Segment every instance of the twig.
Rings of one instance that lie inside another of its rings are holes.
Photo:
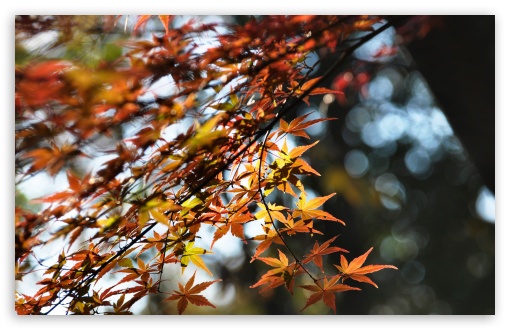
[[[264,194],[261,187],[262,163],[263,156],[267,139],[271,131],[268,131],[262,143],[261,148],[261,154],[259,162],[258,179],[258,190],[267,213],[276,232],[278,236],[281,240],[287,249],[291,254],[294,258],[296,263],[304,270],[313,281],[317,284],[318,280],[314,278],[314,277],[303,265],[297,256],[296,256],[279,231],[273,218],[271,214],[271,211],[268,206],[265,200]]]

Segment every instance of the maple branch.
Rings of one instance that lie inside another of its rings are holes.
[[[264,135],[266,130],[270,130],[279,119],[291,108],[308,95],[311,90],[320,83],[324,79],[319,79],[319,81],[311,86],[308,92],[306,92],[300,97],[279,116],[277,115],[273,121],[269,125],[259,132],[251,142],[249,142],[246,148],[231,157],[229,161],[226,162],[224,167],[219,170],[205,181],[206,183],[216,176],[221,171],[227,168],[233,161],[246,152],[251,145],[257,140]],[[256,65],[256,68],[251,68],[251,74],[255,74],[259,73],[270,65],[279,61],[286,55],[301,53],[293,48],[289,51],[285,51],[277,57],[268,59],[260,59],[260,65]],[[312,72],[313,70],[323,59],[318,59],[310,68],[305,62],[305,65],[309,70],[301,80],[297,87],[292,90],[288,98],[292,97],[295,92],[306,80]],[[204,107],[204,109],[216,102],[230,95],[233,95],[245,87],[246,83],[237,85],[227,94],[218,99],[210,100]],[[346,16],[334,23],[314,32],[317,33],[321,33],[345,22],[352,18],[352,16]],[[145,102],[137,99],[137,103],[146,106],[152,103],[158,103],[158,104],[167,102],[167,99],[158,97],[153,101]],[[300,40],[300,44],[302,44],[314,38],[315,37],[310,34]],[[173,96],[174,98],[185,95],[189,91],[185,90]],[[201,89],[213,88],[217,85],[208,85],[212,82],[210,82]],[[236,78],[235,76],[227,78],[229,79],[224,83],[225,85]],[[153,180],[155,182],[164,177],[165,173]],[[350,46],[356,48],[359,46]]]
[[[270,122],[263,128],[250,137],[248,142],[229,158],[206,178],[181,198],[174,204],[181,205],[203,189],[206,185],[220,173],[227,169],[232,163],[236,159],[242,155],[257,141],[266,134],[268,134],[280,119],[284,116],[301,101],[310,94],[313,89],[334,73],[337,68],[345,62],[348,57],[358,48],[393,25],[398,21],[408,16],[400,16],[390,20],[380,28],[360,38],[358,42],[346,49],[324,74],[299,95],[283,105],[280,110]],[[98,268],[91,273],[84,279],[77,283],[75,287],[68,289],[67,293],[46,312],[41,314],[46,315],[50,313],[74,292],[88,286],[97,274],[115,260],[126,252],[132,246],[142,240],[145,235],[156,226],[158,222],[154,222],[150,224],[128,243],[121,248]],[[263,194],[261,194],[262,200],[267,209]],[[312,275],[308,275],[316,282]],[[166,215],[172,212],[167,211]],[[269,211],[268,213],[273,221]]]
[[[268,137],[271,131],[268,131],[262,143],[261,148],[261,153],[259,161],[258,178],[258,190],[262,201],[273,226],[278,236],[282,241],[285,246],[294,258],[296,263],[304,270],[313,281],[317,284],[318,280],[313,277],[313,276],[304,266],[294,253],[283,237],[279,231],[273,218],[270,210],[267,204],[261,187],[261,183],[262,161],[265,148]]]
[[[168,227],[166,235],[162,253],[162,260],[161,269],[157,272],[159,272],[159,278],[157,291],[160,292],[160,287],[162,280],[163,271],[165,263],[166,252],[168,243],[168,236],[170,232],[170,227]]]
[[[109,259],[103,263],[100,267],[89,274],[86,278],[82,280],[74,287],[69,290],[66,295],[62,298],[46,312],[41,314],[47,315],[50,313],[74,292],[79,290],[80,288],[87,287],[99,272],[108,266],[109,264],[122,255],[132,246],[141,240],[145,235],[148,232],[158,223],[156,222],[149,226],[138,235],[134,238]]]

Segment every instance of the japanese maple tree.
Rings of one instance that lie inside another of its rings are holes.
[[[251,288],[261,287],[263,291],[282,286],[292,292],[296,287],[311,293],[304,308],[322,301],[335,312],[335,295],[348,290],[360,290],[354,281],[376,284],[366,275],[394,265],[362,265],[371,250],[349,263],[346,258],[347,250],[334,244],[338,239],[316,229],[318,221],[332,221],[342,228],[348,221],[322,210],[321,206],[336,193],[310,199],[302,181],[304,176],[321,176],[302,156],[320,141],[289,147],[289,136],[310,139],[304,129],[329,118],[309,120],[307,114],[289,120],[284,117],[314,95],[342,93],[320,85],[355,49],[392,25],[395,18],[371,16],[270,16],[248,20],[245,24],[205,23],[194,20],[175,25],[173,16],[137,17],[129,40],[111,40],[105,37],[123,27],[125,17],[113,16],[80,18],[65,16],[20,16],[16,18],[16,41],[22,43],[46,31],[57,31],[58,37],[49,47],[48,56],[31,56],[17,64],[15,73],[16,163],[16,183],[20,184],[43,172],[52,177],[65,173],[67,188],[36,199],[41,211],[20,204],[15,207],[15,264],[17,281],[32,273],[42,274],[36,293],[16,292],[15,308],[18,314],[50,314],[58,305],[71,314],[128,313],[135,302],[150,294],[165,294],[167,301],[176,301],[179,314],[185,312],[188,304],[215,307],[201,292],[222,278],[195,284],[195,273],[187,280],[179,281],[178,290],[165,292],[162,285],[165,264],[178,264],[183,275],[191,263],[201,272],[218,277],[208,266],[206,256],[229,233],[243,241],[258,243],[251,262],[263,262],[269,269]],[[92,46],[116,51],[104,52],[98,59],[70,54],[69,44],[78,39],[85,40]],[[321,77],[310,76],[314,66],[305,59],[312,52],[337,58],[334,65]],[[300,239],[301,235],[318,235],[313,249],[299,256],[287,242]],[[212,246],[204,246],[199,233],[206,225],[214,228]],[[272,196],[280,193],[295,197],[295,203],[281,206]],[[252,237],[246,236],[245,225],[260,222],[261,233]],[[139,37],[147,28],[149,22],[163,26],[147,38]],[[339,253],[340,265],[325,265],[322,257]],[[45,247],[59,245],[57,256],[48,257]],[[106,274],[121,274],[117,283],[104,281]],[[83,166],[103,156],[102,166]],[[162,85],[167,87],[163,93],[155,91]],[[208,35],[214,42],[202,43]],[[294,286],[298,277],[303,285]],[[183,130],[183,122],[191,123]],[[384,19],[386,23],[374,29]]]

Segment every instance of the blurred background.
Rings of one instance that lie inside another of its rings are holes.
[[[290,143],[308,144],[318,139],[320,143],[305,154],[305,160],[323,176],[303,179],[310,197],[338,193],[324,204],[325,210],[346,222],[346,227],[330,222],[319,223],[316,228],[330,237],[340,235],[335,244],[350,251],[350,259],[374,248],[367,260],[367,264],[393,264],[400,270],[383,270],[371,276],[380,288],[361,283],[362,291],[337,294],[337,314],[495,314],[495,308],[495,94],[494,76],[495,68],[495,33],[494,16],[436,16],[412,18],[409,24],[389,29],[357,50],[348,62],[324,83],[327,88],[344,91],[343,95],[330,94],[310,97],[310,106],[303,104],[285,119],[312,112],[309,118],[334,117],[338,120],[323,122],[308,129],[311,140],[295,140]],[[261,294],[249,288],[268,268],[261,262],[249,263],[255,247],[252,243],[244,244],[232,237],[225,237],[215,245],[215,255],[204,257],[213,272],[224,280],[216,288],[206,291],[217,309],[188,307],[191,314],[328,314],[333,313],[321,302],[301,311],[309,294],[296,289],[293,296],[283,288]],[[123,51],[105,38],[91,48],[85,41],[94,31],[90,28],[79,37],[64,41],[66,56],[94,61],[94,56],[117,56]],[[48,56],[58,48],[46,47],[48,38],[16,44],[16,63],[20,64],[35,56]],[[162,303],[164,296],[151,296],[135,305],[139,314],[177,314],[175,303]],[[311,64],[324,57],[313,74],[320,77],[337,58],[320,53],[311,53],[307,61]],[[297,254],[312,246],[316,238],[298,237],[288,241]],[[244,23],[248,16],[212,16],[199,18],[206,22],[222,21]],[[166,274],[170,280],[166,289],[170,291],[177,283],[171,279],[180,273],[179,268],[169,267]],[[24,203],[30,196],[27,187],[18,187],[17,203]],[[420,28],[410,41],[406,30],[414,25]],[[292,204],[288,196],[275,196],[277,200]],[[149,22],[147,30],[160,28],[156,22]],[[338,264],[338,254],[324,263]],[[119,32],[114,38],[129,37]],[[201,236],[208,241],[207,229]]]

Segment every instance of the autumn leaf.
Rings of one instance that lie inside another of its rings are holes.
[[[322,235],[323,233],[309,226],[306,221],[300,219],[300,220],[296,221],[291,217],[293,216],[288,215],[286,221],[282,222],[285,226],[285,228],[279,229],[280,234],[281,233],[285,233],[288,235],[293,235],[299,232],[306,233],[314,234],[318,234]]]
[[[278,249],[280,259],[269,257],[266,258],[262,257],[256,258],[261,261],[262,261],[272,267],[274,267],[275,268],[270,271],[265,274],[271,275],[276,274],[280,272],[285,269],[288,265],[288,259],[284,253],[280,250]]]
[[[159,198],[155,198],[157,199],[152,199],[146,202],[139,210],[138,226],[141,228],[148,222],[150,217],[154,218],[157,222],[168,226],[169,222],[168,216],[165,215],[165,213],[180,211],[182,207],[169,200],[163,200]]]
[[[65,144],[61,146],[52,143],[50,148],[48,147],[32,150],[23,155],[23,158],[31,158],[33,164],[27,172],[33,172],[38,171],[44,168],[51,176],[55,176],[66,163],[67,161],[76,156],[87,156],[86,154],[79,150],[74,146],[69,144]]]
[[[300,116],[294,119],[289,123],[286,122],[282,119],[280,119],[280,127],[278,131],[279,136],[285,133],[291,134],[296,136],[300,136],[309,139],[310,137],[306,134],[305,129],[306,129],[315,124],[325,121],[337,119],[335,118],[320,118],[312,120],[305,122],[304,121],[309,115],[314,112],[310,112],[310,113]]]
[[[193,241],[186,244],[183,254],[180,261],[183,273],[190,261],[198,267],[206,271],[209,275],[213,276],[212,272],[206,266],[201,257],[201,255],[207,254],[211,254],[212,252],[206,250],[198,247],[194,247],[194,243]]]
[[[260,255],[264,252],[274,243],[282,245],[284,245],[283,241],[282,240],[276,231],[272,228],[265,227],[266,231],[266,234],[256,235],[256,236],[249,239],[250,240],[254,240],[261,241],[261,242],[257,247],[255,253],[250,261],[250,263],[257,259]]]
[[[289,261],[286,255],[282,251],[278,249],[279,259],[270,257],[259,257],[256,259],[262,261],[273,268],[262,275],[260,280],[251,286],[249,288],[255,288],[259,286],[266,285],[260,292],[263,292],[277,287],[281,285],[285,284],[288,290],[292,293],[295,275],[296,276],[303,273],[303,270],[295,261],[289,265]]]
[[[302,176],[321,176],[302,156],[321,141],[289,147],[285,139],[288,134],[308,139],[307,128],[332,118],[309,119],[309,114],[298,116],[289,122],[284,120],[300,101],[308,102],[314,95],[340,92],[319,85],[326,77],[310,78],[305,72],[313,65],[307,59],[312,51],[324,60],[328,48],[349,52],[352,44],[342,44],[356,31],[369,29],[375,20],[357,16],[265,16],[242,23],[208,23],[198,16],[172,25],[173,17],[168,15],[139,15],[132,20],[130,37],[113,38],[113,27],[123,16],[98,17],[17,15],[16,23],[15,109],[16,125],[15,139],[16,176],[17,188],[29,187],[38,171],[55,177],[66,171],[68,185],[41,198],[40,211],[16,202],[15,220],[17,280],[33,272],[32,256],[38,260],[46,260],[45,247],[58,240],[67,245],[56,264],[40,263],[39,291],[30,295],[18,294],[15,307],[19,314],[51,314],[58,307],[69,313],[84,314],[104,313],[129,314],[133,303],[150,294],[159,294],[166,263],[179,264],[183,273],[190,263],[212,276],[202,256],[211,252],[198,246],[209,225],[213,231],[211,246],[228,234],[255,243],[252,260],[261,260],[269,269],[251,286],[265,292],[283,285],[291,294],[297,275],[307,275],[316,285],[303,287],[313,293],[304,308],[320,300],[334,310],[334,294],[356,289],[337,282],[348,277],[363,281],[368,266],[355,269],[341,258],[340,265],[348,271],[327,275],[324,255],[347,252],[332,245],[336,237],[305,251],[304,261],[296,260],[293,239],[323,233],[312,226],[317,219],[344,223],[320,208],[334,194],[307,200]],[[186,284],[182,284],[166,299],[175,301],[180,315],[190,303],[199,306],[213,306],[200,292],[216,281],[194,285],[196,271]],[[33,53],[24,43],[49,30],[61,36]],[[245,226],[253,221],[261,222],[262,233],[246,239]],[[117,280],[97,294],[90,286],[105,277]],[[300,199],[294,209],[288,207],[289,199],[269,195],[276,190]],[[154,32],[148,39],[142,29],[150,22]],[[202,50],[202,38],[215,40]],[[274,243],[287,248],[284,252],[271,248]],[[97,167],[91,160],[97,157],[105,158]],[[320,281],[314,278],[320,269]],[[56,49],[72,50],[58,53]]]
[[[166,34],[170,33],[169,32],[169,25],[173,19],[173,16],[167,15],[158,15],[159,18],[164,27]]]
[[[189,147],[189,154],[194,154],[199,148],[203,147],[207,147],[213,145],[216,139],[226,136],[227,132],[222,129],[218,129],[218,123],[226,117],[221,113],[210,119],[201,125],[197,122],[196,134],[192,137],[185,141],[184,146]]]
[[[297,198],[297,196],[289,184],[291,184],[298,188],[304,194],[304,187],[296,175],[309,174],[321,175],[300,157],[304,152],[316,145],[320,141],[317,141],[312,144],[303,146],[299,146],[289,151],[285,139],[282,147],[278,154],[278,158],[268,167],[273,170],[268,175],[266,187],[266,195],[270,193],[274,187]]]
[[[222,280],[218,280],[203,282],[194,286],[193,286],[195,278],[196,270],[192,276],[184,286],[178,282],[179,290],[174,290],[175,293],[163,301],[178,300],[177,305],[179,314],[182,314],[186,309],[189,302],[197,306],[208,306],[216,308],[208,299],[203,296],[198,294],[199,293],[206,289],[211,285]]]
[[[322,287],[318,285],[305,285],[301,287],[307,290],[314,292],[307,300],[305,305],[302,310],[320,301],[321,300],[336,313],[335,293],[353,290],[361,290],[361,289],[342,284],[335,284],[341,279],[341,275],[337,275],[329,280],[326,277],[323,281]]]
[[[266,206],[262,203],[257,203],[257,204],[261,210],[255,214],[255,218],[259,220],[264,220],[265,225],[272,225],[272,224],[274,220],[278,220],[281,222],[285,222],[285,218],[283,214],[279,211],[285,210],[288,208],[281,206],[277,206],[279,205],[268,203],[267,205],[267,209]]]
[[[366,260],[367,256],[371,252],[373,248],[371,248],[364,254],[354,259],[349,263],[346,258],[342,254],[340,257],[340,265],[334,265],[339,271],[343,280],[350,278],[356,281],[368,283],[378,288],[376,284],[365,275],[371,273],[387,268],[398,269],[397,267],[390,265],[369,265],[361,267]]]
[[[297,92],[299,94],[300,94],[308,90],[318,83],[322,78],[323,77],[316,77],[305,82]]]
[[[319,246],[318,242],[316,241],[313,248],[310,252],[302,262],[304,264],[305,264],[311,261],[320,268],[322,272],[324,272],[322,260],[322,256],[325,255],[337,252],[348,252],[348,251],[339,247],[330,247],[330,245],[338,236],[338,235],[328,240]]]
[[[315,142],[309,145],[303,146],[298,146],[293,149],[288,153],[288,157],[291,159],[294,159],[300,156],[306,151],[320,142],[318,141]]]
[[[332,94],[344,94],[343,92],[336,90],[332,90],[327,88],[321,87],[316,87],[318,88],[314,88],[308,95],[313,95]]]
[[[133,28],[133,31],[135,31],[141,28],[145,25],[152,15],[139,15],[139,16]]]
[[[224,225],[219,227],[215,232],[211,244],[211,249],[217,240],[218,240],[230,231],[232,235],[233,235],[245,241],[243,224],[251,220],[254,217],[249,213],[245,213],[237,212],[228,218],[228,222]]]
[[[293,212],[292,216],[295,218],[300,216],[304,221],[313,219],[326,220],[337,222],[346,225],[342,220],[338,219],[329,213],[325,211],[319,210],[315,210],[320,206],[324,204],[327,200],[337,194],[333,193],[327,196],[314,198],[306,202],[306,195],[302,192],[299,197],[297,204],[296,202],[297,208]],[[310,220],[310,227],[312,222]]]

